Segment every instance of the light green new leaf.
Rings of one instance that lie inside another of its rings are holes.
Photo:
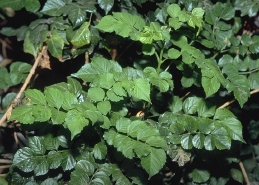
[[[30,99],[31,102],[35,104],[46,105],[46,99],[43,93],[40,91],[36,89],[29,89],[24,92],[26,97]]]
[[[10,120],[17,120],[22,123],[25,124],[32,124],[35,120],[32,114],[33,106],[24,106],[20,107],[17,107],[12,111],[11,115]]]
[[[91,33],[89,29],[89,24],[90,23],[86,22],[85,23],[84,22],[76,32],[74,36],[72,37],[71,42],[73,45],[74,46],[78,48],[83,46],[89,44],[91,40]]]
[[[107,15],[110,10],[111,10],[112,6],[113,8],[114,0],[98,0],[98,4],[100,7],[101,8],[104,10]]]
[[[7,8],[12,8],[14,10],[19,10],[23,8],[24,6],[24,1],[22,0],[1,0],[0,2],[0,6],[1,8],[5,8],[9,7]]]
[[[100,77],[99,82],[101,88],[110,89],[114,83],[115,83],[113,74],[111,73],[102,73],[104,74],[100,74],[99,79]]]
[[[44,5],[43,9],[40,11],[43,13],[50,16],[60,16],[62,13],[62,9],[65,5],[65,2],[62,0],[47,0],[47,1]]]
[[[128,92],[130,95],[136,98],[141,99],[146,101],[151,102],[150,97],[150,85],[145,79],[139,78],[135,80],[134,81],[134,85],[131,91]]]
[[[98,87],[92,87],[94,88],[90,88],[88,91],[87,97],[94,101],[102,101],[104,99],[105,95],[105,93],[103,89]]]
[[[159,149],[153,148],[151,146],[151,150],[149,155],[145,157],[141,157],[141,164],[142,166],[146,171],[149,175],[149,179],[154,175],[158,173],[159,171],[164,165],[166,161],[166,154],[164,150],[163,149]]]
[[[109,101],[104,101],[102,102],[98,102],[97,105],[97,109],[104,115],[106,115],[111,109],[111,105]]]
[[[33,12],[34,12],[34,13],[38,11],[41,6],[40,2],[37,0],[24,0],[25,9],[28,11]]]
[[[167,11],[170,16],[174,18],[179,16],[179,14],[181,10],[180,6],[177,4],[170,4],[172,5],[168,6]]]
[[[48,50],[51,54],[52,56],[56,58],[60,61],[62,61],[62,53],[64,46],[64,41],[62,37],[58,35],[52,35],[48,41],[47,43],[48,49]]]
[[[67,126],[71,133],[71,139],[72,139],[83,130],[83,128],[89,124],[88,118],[87,120],[82,113],[77,111],[78,110],[69,110],[67,114],[65,120],[65,125]]]
[[[190,174],[194,182],[199,183],[204,183],[208,181],[210,177],[210,173],[206,170],[203,170],[195,169],[190,173],[192,174]]]
[[[38,105],[34,106],[34,107],[32,111],[32,113],[35,119],[35,121],[44,122],[49,120],[51,116],[51,111],[48,107],[41,105]]]
[[[62,105],[64,100],[63,92],[62,92],[56,88],[51,87],[47,87],[44,92],[45,96],[49,106],[51,107],[55,107],[59,110]]]
[[[168,55],[171,59],[175,59],[179,58],[179,57],[181,54],[181,52],[176,49],[172,48],[171,47],[168,51]]]
[[[101,159],[99,160],[104,159],[105,159],[107,153],[107,149],[106,145],[102,142],[97,143],[94,147],[93,150],[94,151],[92,151],[95,158],[96,159]]]

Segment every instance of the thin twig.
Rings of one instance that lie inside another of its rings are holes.
[[[10,167],[12,165],[9,164],[7,165],[0,165],[0,169],[5,169]]]
[[[8,159],[0,159],[0,163],[11,164],[12,162],[12,160]]]
[[[3,116],[0,121],[0,126],[6,121],[8,113],[9,114],[10,114],[13,108],[13,105],[16,105],[20,98],[22,94],[26,88],[30,81],[39,63],[42,58],[43,54],[46,49],[46,46],[44,46],[41,52],[39,52],[37,57],[34,63],[32,68],[31,68],[30,72],[27,77],[24,83],[16,97]]]
[[[241,169],[243,175],[246,183],[248,185],[250,185],[250,183],[246,172],[243,164],[242,161],[239,161],[239,165]]]
[[[224,108],[236,101],[236,99],[233,99],[225,103],[216,109],[218,109]],[[254,94],[259,92],[259,89],[254,89],[256,90],[250,91],[250,95]]]

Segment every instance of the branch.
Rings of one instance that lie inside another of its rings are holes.
[[[233,99],[225,103],[216,109],[218,109],[224,108],[236,101],[236,99]],[[250,91],[250,95],[254,94],[259,92],[259,89],[254,89],[256,90]]]
[[[37,57],[34,63],[32,68],[31,68],[30,72],[27,77],[24,83],[16,97],[3,116],[0,121],[0,126],[2,126],[2,125],[6,120],[8,116],[11,112],[13,108],[13,105],[16,105],[20,98],[22,94],[26,88],[30,81],[39,63],[42,58],[43,54],[47,48],[45,47],[47,46],[44,46],[41,52],[39,52]]]
[[[250,185],[250,184],[247,174],[243,165],[242,161],[240,161],[239,164],[240,167],[246,183],[248,185]]]

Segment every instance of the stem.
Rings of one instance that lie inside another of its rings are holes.
[[[158,62],[157,73],[159,74],[161,66],[165,60],[162,60],[163,56],[163,50],[164,52],[163,47],[160,52],[160,53],[159,57],[156,51],[155,54]]]
[[[239,72],[240,75],[250,74],[255,72],[259,71],[259,68],[257,68],[250,71],[246,72]]]
[[[27,77],[24,83],[16,97],[11,104],[3,116],[0,121],[0,126],[2,126],[2,125],[6,120],[8,116],[6,115],[10,115],[14,105],[16,105],[22,95],[22,94],[26,88],[30,81],[39,63],[42,58],[43,54],[46,53],[46,48],[47,50],[46,46],[44,46],[41,52],[40,52],[35,60],[35,61],[32,68],[31,68],[30,72]]]

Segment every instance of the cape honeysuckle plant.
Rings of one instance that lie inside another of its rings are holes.
[[[78,56],[85,55],[85,64],[76,72],[67,77],[67,81],[44,87],[43,91],[31,87],[24,91],[24,97],[19,105],[12,110],[9,122],[19,122],[25,130],[36,132],[29,138],[29,145],[18,150],[15,155],[9,173],[2,183],[23,184],[104,184],[147,184],[151,183],[162,184],[181,183],[188,184],[212,184],[243,183],[243,175],[238,166],[239,158],[238,149],[243,141],[242,125],[238,118],[225,105],[221,106],[226,100],[224,96],[233,96],[242,108],[254,91],[259,88],[259,62],[256,58],[259,48],[259,37],[240,33],[242,21],[237,15],[241,9],[241,16],[254,16],[259,8],[251,4],[252,0],[245,2],[239,0],[213,3],[209,1],[171,1],[159,2],[140,0],[117,1],[109,0],[88,1],[78,0],[48,0],[43,3],[36,0],[0,0],[0,8],[10,7],[18,12],[22,8],[38,17],[35,20],[18,28],[4,27],[0,32],[9,36],[17,36],[18,40],[23,41],[24,51],[37,57],[46,45],[52,60],[57,59],[61,62],[68,60],[76,61]],[[11,64],[9,72],[6,68],[1,68],[0,87],[15,85],[24,81],[31,65],[21,62]],[[154,11],[143,11],[140,7],[146,3],[155,6]]]

